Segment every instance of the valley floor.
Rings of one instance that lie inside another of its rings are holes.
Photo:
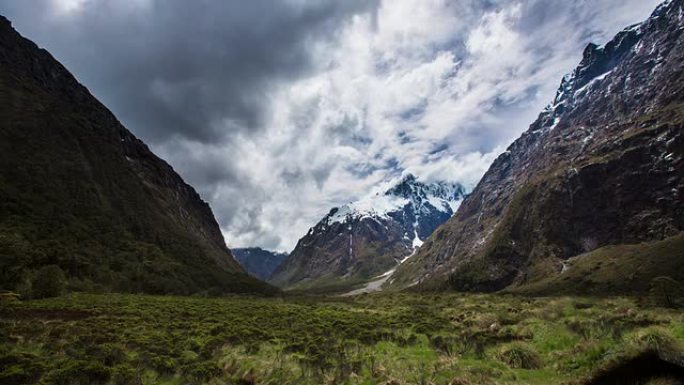
[[[529,298],[512,296],[441,294],[379,294],[331,298],[293,297],[277,298],[233,297],[216,299],[105,294],[74,294],[54,299],[0,303],[0,384],[337,384],[453,384],[545,384],[580,383],[604,374],[603,383],[654,383],[628,373],[629,382],[610,377],[631,368],[646,377],[647,370],[668,370],[671,376],[681,375],[684,340],[684,312],[650,307],[628,298]],[[635,358],[643,366],[618,366]]]
[[[376,277],[375,277],[370,281],[366,283],[361,287],[347,292],[342,294],[342,296],[353,296],[361,294],[367,294],[382,291],[382,287],[387,281],[391,279],[394,273],[398,267],[415,255],[416,252],[422,243],[417,236],[414,239],[414,250],[410,254],[401,259],[395,267]],[[420,243],[415,242],[417,239]]]

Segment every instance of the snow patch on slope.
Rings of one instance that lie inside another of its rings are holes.
[[[413,248],[419,248],[421,245],[422,247],[423,242],[419,237],[417,233],[417,231],[414,227],[414,237],[412,243]]]

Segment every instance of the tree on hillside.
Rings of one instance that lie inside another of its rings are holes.
[[[47,265],[39,269],[32,284],[32,293],[34,298],[43,298],[60,296],[65,291],[67,279],[64,273],[60,267],[56,265]]]

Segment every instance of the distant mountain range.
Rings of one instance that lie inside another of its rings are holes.
[[[352,203],[333,209],[301,238],[285,262],[277,268],[268,281],[283,287],[305,289],[345,288],[362,283],[395,267],[441,224],[450,218],[466,194],[463,186],[453,183],[422,183],[414,175],[407,175],[393,187],[382,193],[374,194]]]
[[[471,291],[507,290],[534,293],[576,292],[605,294],[644,292],[653,278],[661,275],[684,280],[684,109],[684,0],[672,0],[664,3],[644,22],[625,29],[603,46],[588,44],[578,67],[563,79],[555,99],[521,137],[499,156],[453,217],[430,236],[415,256],[398,268],[388,286],[393,288],[448,289]]]
[[[266,250],[256,247],[250,248],[234,248],[231,250],[236,259],[247,271],[251,275],[262,280],[267,280],[281,263],[288,257],[288,253],[283,253]]]
[[[153,154],[146,145],[120,124],[116,117],[47,52],[18,34],[7,19],[0,16],[0,289],[16,290],[30,294],[37,272],[47,265],[53,265],[51,272],[63,270],[71,290],[188,294],[196,293],[215,294],[230,292],[274,293],[276,289],[247,275],[234,259],[226,246],[218,225],[207,203],[165,162]]]

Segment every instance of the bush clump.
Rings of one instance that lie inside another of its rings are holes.
[[[678,281],[666,276],[655,277],[651,282],[649,292],[651,300],[655,306],[670,308],[677,308],[682,306],[682,296],[684,296],[684,291],[681,284]]]
[[[504,346],[496,353],[496,358],[510,367],[517,369],[537,369],[542,367],[543,363],[539,354],[528,344],[519,342],[515,342]]]
[[[32,296],[35,298],[41,298],[56,297],[62,295],[65,290],[67,282],[66,276],[60,267],[56,265],[47,265],[39,269],[32,283]]]
[[[676,339],[672,336],[670,332],[660,327],[651,327],[637,331],[634,336],[633,341],[641,350],[651,350],[663,353],[678,351],[680,350]]]

